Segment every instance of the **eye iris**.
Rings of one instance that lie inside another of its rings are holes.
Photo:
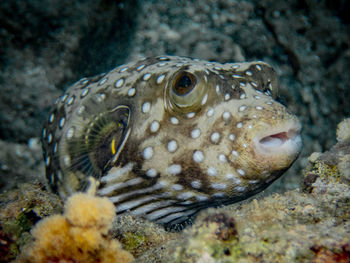
[[[180,96],[186,95],[187,94],[193,89],[195,85],[195,81],[194,76],[191,75],[187,73],[183,74],[184,75],[179,76],[175,83],[174,88],[175,93]]]

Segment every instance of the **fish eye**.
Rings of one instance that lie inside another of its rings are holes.
[[[193,112],[198,112],[201,108],[201,102],[203,98],[207,92],[208,88],[204,81],[201,81],[201,77],[194,72],[189,72],[189,70],[183,69],[178,70],[180,71],[175,72],[168,83],[165,90],[166,102],[166,106],[170,111],[178,116],[187,116],[188,113]]]
[[[189,94],[195,87],[197,82],[195,76],[192,74],[188,72],[181,72],[176,78],[172,87],[174,92],[177,96],[184,96]]]

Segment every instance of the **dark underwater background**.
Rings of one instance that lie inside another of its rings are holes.
[[[118,65],[143,57],[164,54],[186,56],[221,62],[233,62],[261,60],[271,64],[278,72],[281,86],[280,93],[282,102],[301,119],[303,126],[302,134],[304,146],[300,157],[288,172],[270,188],[267,192],[282,191],[298,187],[302,170],[307,164],[307,157],[313,152],[327,151],[335,142],[336,125],[350,114],[350,1],[342,0],[291,0],[287,1],[261,0],[174,1],[168,0],[156,1],[68,0],[4,0],[0,2],[0,192],[22,183],[35,180],[44,181],[44,173],[40,141],[42,125],[52,105],[68,86],[83,77],[95,75],[109,70]]]

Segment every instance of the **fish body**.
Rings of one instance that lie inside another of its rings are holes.
[[[52,188],[64,197],[76,191],[85,191],[91,176],[99,181],[98,195],[109,197],[115,205],[117,213],[127,212],[170,227],[185,222],[203,208],[236,202],[247,198],[264,189],[282,174],[297,159],[301,146],[300,132],[301,126],[297,118],[276,100],[278,93],[278,79],[272,67],[264,62],[231,63],[223,64],[182,57],[166,56],[148,58],[120,66],[107,73],[87,79],[82,79],[69,88],[56,102],[44,126],[42,137],[47,177]]]

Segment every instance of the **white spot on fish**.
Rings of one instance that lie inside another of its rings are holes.
[[[194,194],[191,192],[182,192],[184,193],[180,193],[177,197],[177,199],[183,199],[183,200],[191,198]]]
[[[88,88],[84,89],[81,93],[81,98],[85,97],[89,92],[89,90],[91,89]]]
[[[155,177],[157,175],[157,171],[155,169],[151,168],[146,171],[146,175],[149,177]]]
[[[243,126],[242,122],[238,122],[240,123],[237,123],[236,127],[238,128],[242,128]]]
[[[145,66],[146,65],[143,64],[139,65],[136,69],[138,70],[136,71],[141,71]]]
[[[257,111],[258,110],[262,110],[264,108],[260,106],[256,106]]]
[[[258,86],[258,84],[257,83],[252,81],[252,82],[249,83],[255,88],[259,87]]]
[[[196,189],[199,189],[201,186],[201,182],[199,180],[195,180],[191,182],[191,186]]]
[[[48,166],[50,165],[50,157],[47,157],[45,160],[45,165]]]
[[[173,184],[171,187],[172,189],[176,191],[180,191],[183,190],[183,186],[179,184]]]
[[[218,143],[220,139],[220,134],[217,132],[213,132],[215,133],[212,133],[210,138],[212,143]]]
[[[208,98],[208,94],[206,94],[203,98],[201,104],[202,105],[204,105],[207,101]]]
[[[195,116],[195,112],[191,112],[186,115],[188,119],[189,118],[193,118]]]
[[[244,111],[247,107],[248,106],[243,105],[239,107],[239,112],[240,112]]]
[[[75,130],[74,126],[73,128],[72,126],[71,129],[70,127],[66,133],[66,137],[68,140],[73,138]]]
[[[238,186],[234,188],[237,192],[244,192],[246,189],[246,187],[242,186]]]
[[[233,153],[231,154],[237,157],[239,156],[238,152],[234,150],[233,149],[231,153]]]
[[[170,119],[171,123],[175,125],[179,124],[179,120],[175,117],[171,117]]]
[[[125,72],[128,68],[129,67],[124,67],[120,69],[119,73],[121,73]]]
[[[226,188],[227,186],[226,184],[222,183],[211,183],[211,188],[218,190],[221,190]]]
[[[101,94],[97,94],[97,101],[100,102],[104,101],[106,97],[107,96],[103,93],[99,93]]]
[[[64,94],[61,98],[61,102],[65,102],[66,98],[67,100],[68,95],[66,94]]]
[[[226,156],[223,154],[219,154],[218,158],[220,162],[225,163],[227,162]]]
[[[178,147],[177,142],[175,140],[171,140],[170,142],[169,140],[167,147],[168,151],[172,153],[176,151]]]
[[[99,83],[99,86],[103,85],[107,80],[109,78],[106,77],[102,79],[101,79]]]
[[[198,150],[196,150],[193,155],[193,160],[197,163],[203,162],[204,158],[204,156],[203,152],[202,152]]]
[[[229,112],[225,111],[222,116],[225,121],[227,121],[231,116],[231,114]]]
[[[152,158],[153,154],[153,148],[149,146],[150,147],[147,147],[144,149],[142,154],[144,159],[148,160]]]
[[[70,164],[70,160],[71,160],[69,156],[67,155],[66,154],[63,158],[63,161],[66,166],[69,166]]]
[[[122,87],[124,83],[124,79],[122,78],[118,80],[117,80],[115,84],[116,89],[117,88],[121,88]]]
[[[165,77],[165,75],[163,74],[159,76],[156,81],[157,84],[161,84],[163,81]]]
[[[195,196],[198,201],[204,201],[208,200],[208,197],[203,195],[197,195]]]
[[[135,95],[136,91],[136,89],[134,88],[130,88],[128,91],[128,96],[131,97]]]
[[[150,111],[151,107],[151,103],[149,102],[145,102],[142,106],[142,112],[144,113],[148,113]]]
[[[73,104],[74,100],[74,96],[73,96],[69,98],[67,102],[67,106],[68,104],[69,106]]]
[[[235,135],[231,133],[230,135],[229,133],[229,140],[234,141],[235,137]]]
[[[213,167],[209,167],[207,170],[207,174],[210,176],[217,176],[217,170]]]
[[[214,109],[210,107],[207,112],[206,114],[208,118],[209,117],[213,116],[214,112]]]
[[[170,166],[167,169],[168,173],[174,175],[181,173],[181,165],[177,164],[174,164]]]
[[[52,123],[53,123],[55,116],[53,113],[49,116],[49,122]]]
[[[157,121],[153,121],[150,126],[150,131],[153,133],[157,132],[159,130],[160,126],[159,122]]]
[[[245,171],[241,169],[237,169],[237,171],[240,175],[244,176],[245,175]]]
[[[143,80],[146,81],[150,79],[151,75],[150,73],[147,73],[143,75]]]
[[[217,95],[220,95],[220,86],[218,85],[216,85],[216,91]]]
[[[63,127],[65,123],[65,119],[63,116],[60,120],[59,125],[60,128],[64,128]]]
[[[194,139],[198,138],[200,135],[200,130],[197,128],[191,131],[191,137]]]

